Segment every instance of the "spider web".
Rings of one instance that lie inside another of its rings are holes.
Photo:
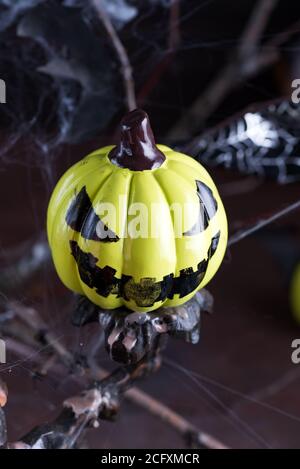
[[[52,35],[39,36],[45,4],[54,8],[65,8],[74,22],[81,20],[87,34],[94,36],[94,23],[91,18],[91,12],[84,1],[45,2],[38,0],[1,0],[0,6],[3,10],[0,17],[2,72],[8,83],[8,104],[1,107],[1,138],[0,157],[3,180],[19,166],[26,181],[24,193],[31,208],[32,237],[40,236],[44,223],[47,200],[61,170],[59,158],[73,152],[65,145],[85,143],[102,131],[106,138],[114,133],[114,120],[124,108],[123,88],[117,58],[107,51],[103,30],[99,29],[100,39],[93,43],[99,59],[95,66],[96,76],[92,76],[92,65],[82,60],[80,48],[67,51],[55,44],[56,29]],[[176,345],[173,357],[182,354],[187,359],[184,363],[201,361],[199,367],[180,365],[170,358],[158,377],[151,380],[147,389],[163,401],[172,404],[197,423],[223,439],[228,431],[232,444],[262,447],[288,445],[285,438],[280,439],[281,428],[287,428],[288,434],[300,432],[297,408],[285,401],[292,392],[293,384],[297,382],[297,372],[290,369],[289,355],[284,357],[289,348],[292,331],[285,325],[284,345],[280,345],[280,369],[265,380],[259,378],[262,389],[267,388],[267,381],[281,381],[287,372],[291,374],[287,392],[279,387],[278,396],[266,395],[270,402],[255,396],[257,383],[244,385],[243,351],[225,352],[233,364],[242,355],[236,367],[231,365],[237,374],[235,386],[225,379],[215,360],[210,360],[205,351],[205,343],[191,350],[185,345]],[[264,159],[267,150],[280,144],[286,155],[295,155],[296,142],[294,134],[277,128],[273,121],[267,119],[264,112],[249,113],[226,129],[200,142],[197,151],[201,151],[201,159],[208,162],[218,150],[217,163],[236,167],[243,172],[253,172],[264,175],[270,165],[275,166],[279,183],[294,180],[281,158]],[[132,67],[140,70],[136,77],[137,86],[142,85],[151,68],[168,56],[166,34],[171,0],[154,0],[145,2],[118,0],[104,2],[115,27],[125,41],[130,36],[136,41],[134,47],[128,42]],[[10,297],[41,311],[58,342],[66,343],[74,353],[88,355],[97,343],[97,332],[82,328],[75,331],[66,326],[73,300],[59,285],[54,273],[46,265],[35,282],[37,291],[33,288],[15,292]],[[9,398],[19,413],[25,398],[32,402],[38,396],[37,413],[47,417],[55,408],[55,404],[74,391],[77,382],[72,376],[58,377],[55,372],[32,382],[37,370],[36,359],[46,356],[47,346],[1,366],[0,373],[8,383],[14,374]],[[204,13],[206,8],[214,7],[215,1],[186,2],[177,24],[185,31],[177,54],[186,54],[193,50],[202,50],[206,62],[214,61],[217,48],[221,54],[239,44],[239,38],[230,33],[218,39],[202,36],[197,27],[188,31],[184,28],[195,16]],[[172,93],[176,89],[176,99],[163,101],[159,92],[146,99],[146,104],[151,105],[158,122],[164,123],[161,115],[165,112],[177,119],[186,108],[179,69],[172,87]],[[7,235],[1,242],[0,258],[3,265],[13,263],[27,251],[32,242],[9,243]],[[265,365],[256,370],[257,375],[274,365],[272,350],[281,322],[271,321],[276,333],[269,338],[265,331],[265,344],[268,351]],[[130,407],[120,422],[120,434],[128,433],[128,426],[141,429],[141,417],[139,412]],[[233,336],[234,321],[239,321],[237,312],[232,313],[232,320],[227,327],[219,304],[216,309],[214,328],[218,328],[218,313],[226,333]],[[112,448],[123,440],[104,424],[111,434],[103,441],[102,428],[97,436],[98,442]],[[241,400],[250,402],[254,413],[263,406],[263,412],[253,417],[237,404]],[[278,430],[271,436],[259,421],[270,418]],[[136,440],[141,445],[150,437],[146,430],[140,438],[136,435],[127,438],[132,446]],[[248,347],[255,347],[257,339],[254,322],[248,325],[253,332],[248,339]],[[276,108],[283,116],[290,116],[294,108],[286,103]],[[12,431],[16,436],[23,432],[13,412]],[[258,323],[264,331],[270,324],[270,318],[263,316]],[[219,371],[203,376],[200,365],[205,369],[210,365]],[[235,310],[236,292],[232,288],[232,300],[227,308]],[[255,367],[251,368],[249,358],[245,352],[244,360],[255,379]],[[205,321],[202,334],[213,337],[214,331],[205,330],[209,321]],[[254,159],[248,147],[250,140],[256,144]],[[27,392],[13,395],[22,382]],[[72,154],[63,162],[67,166],[76,159]],[[101,361],[108,366],[108,359],[102,350]],[[150,424],[160,433],[161,427],[150,419]],[[42,188],[36,190],[35,170]],[[91,103],[96,101],[100,105],[90,112]],[[156,19],[151,28],[145,27],[152,18]],[[207,350],[211,352],[216,344],[212,341]],[[237,398],[237,402],[229,399],[228,394]],[[235,161],[231,149],[236,148]],[[272,112],[272,105],[267,111],[269,117]],[[19,242],[24,238],[20,229]],[[4,314],[14,314],[6,308]],[[170,86],[168,79],[163,91]],[[216,120],[224,117],[221,111]],[[164,441],[170,441],[171,436],[167,435]],[[160,444],[157,436],[153,444]],[[249,315],[256,315],[255,311],[250,310]],[[42,199],[42,209],[37,203]],[[248,327],[246,318],[243,327]]]

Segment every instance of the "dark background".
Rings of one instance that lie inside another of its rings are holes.
[[[87,6],[88,2],[20,1],[5,7],[0,1],[0,77],[7,82],[7,104],[0,104],[0,171],[1,267],[11,265],[44,230],[47,205],[51,191],[64,169],[98,146],[115,142],[117,123],[126,110],[123,83],[118,60],[101,23]],[[202,316],[201,342],[194,347],[171,339],[166,354],[168,361],[157,374],[148,379],[140,386],[201,428],[233,447],[300,447],[300,367],[291,363],[291,341],[300,335],[299,325],[292,319],[288,301],[289,279],[282,264],[284,245],[293,242],[297,254],[299,242],[299,212],[295,211],[260,234],[246,239],[229,249],[219,272],[208,287],[215,299],[214,314]],[[253,1],[212,0],[208,1],[181,0],[176,28],[179,38],[173,51],[168,50],[170,30],[170,1],[121,2],[114,24],[130,58],[139,105],[148,112],[158,141],[171,144],[170,131],[233,56],[240,42],[243,29],[257,3]],[[34,377],[35,366],[30,357],[20,357],[8,352],[9,364],[0,370],[9,388],[7,411],[10,441],[15,441],[34,426],[53,417],[62,401],[82,387],[70,376],[61,377],[53,371],[41,380]],[[248,79],[243,78],[220,102],[214,111],[192,132],[197,134],[250,104],[290,95],[292,78],[300,78],[299,29],[280,45],[278,60]],[[217,183],[228,215],[230,233],[299,199],[299,184],[285,186],[222,169],[210,170]],[[70,326],[68,310],[73,297],[60,283],[52,267],[47,266],[23,289],[10,293],[10,297],[40,310],[54,334],[75,352],[88,350],[99,331],[95,325],[79,330]],[[182,441],[171,429],[132,404],[124,402],[117,423],[101,423],[99,430],[89,430],[85,440],[86,446],[100,448],[173,448],[182,446]],[[261,44],[288,30],[300,19],[300,7],[297,2],[277,1],[261,40]],[[63,63],[68,63],[74,76],[67,78],[58,76]],[[267,247],[275,235],[280,239],[275,254]],[[120,19],[130,6],[135,15],[126,23]],[[111,365],[103,350],[99,360],[106,368]],[[39,70],[51,60],[55,65],[46,73]],[[200,375],[191,375],[190,369]]]

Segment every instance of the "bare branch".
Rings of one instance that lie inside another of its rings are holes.
[[[57,355],[65,365],[69,367],[74,364],[74,358],[72,354],[66,349],[64,345],[60,343],[50,331],[47,325],[43,320],[35,309],[27,307],[20,303],[15,301],[16,302],[8,302],[8,307],[12,309],[15,313],[17,317],[29,327],[35,334],[38,338],[42,345],[48,345]]]
[[[170,2],[169,19],[169,34],[167,44],[167,49],[155,64],[154,68],[143,84],[138,94],[138,102],[143,103],[147,97],[155,87],[164,74],[170,66],[174,58],[181,39],[180,30],[180,0],[173,0]]]
[[[112,24],[108,14],[106,13],[102,0],[90,0],[99,17],[111,41],[119,60],[121,66],[121,70],[123,77],[127,103],[128,110],[130,111],[136,108],[137,106],[136,102],[135,89],[132,70],[129,58],[126,50],[119,38]]]
[[[159,418],[163,421],[167,423],[183,437],[185,441],[187,441],[189,447],[213,449],[228,449],[225,445],[210,435],[200,430],[178,414],[162,403],[137,388],[134,388],[126,392],[126,397],[134,403],[145,409],[146,411]]]
[[[74,447],[84,428],[91,425],[97,427],[97,418],[112,419],[118,411],[122,394],[126,391],[126,397],[133,402],[170,425],[186,440],[190,447],[216,449],[226,449],[226,446],[210,435],[200,431],[185,419],[160,402],[138,389],[134,388],[128,390],[137,380],[144,377],[149,373],[155,372],[161,363],[156,355],[149,360],[149,357],[133,367],[121,367],[111,374],[105,377],[92,388],[79,395],[64,400],[64,409],[54,421],[36,428],[20,440],[31,448],[67,448]],[[101,370],[102,374],[106,375],[105,370]]]
[[[110,420],[114,418],[120,407],[120,399],[127,389],[131,387],[136,380],[140,379],[157,370],[161,363],[159,355],[160,350],[159,345],[152,355],[147,356],[144,360],[133,366],[123,367],[118,368],[107,377],[95,383],[93,387],[79,395],[66,399],[63,405],[64,407],[58,417],[44,425],[38,426],[20,440],[31,448],[48,449],[55,449],[74,448],[77,442],[85,428],[91,425],[97,426],[97,422],[98,418],[106,419]]]
[[[240,44],[230,60],[220,72],[210,83],[203,93],[194,101],[191,107],[167,134],[166,139],[177,141],[181,139],[190,137],[195,131],[200,129],[203,124],[230,91],[244,80],[252,77],[260,71],[274,63],[278,60],[279,54],[278,48],[294,34],[299,31],[299,21],[293,25],[284,32],[277,35],[259,47],[259,44],[264,27],[267,23],[270,14],[276,4],[276,0],[261,0],[257,5],[244,30]]]
[[[118,410],[119,396],[125,392],[125,397],[152,414],[160,418],[181,435],[190,446],[195,447],[216,449],[225,448],[225,445],[210,435],[200,430],[165,405],[137,388],[127,389],[134,384],[136,379],[144,377],[150,372],[154,371],[160,363],[159,356],[148,355],[136,365],[117,369],[113,374],[108,376],[107,371],[97,366],[93,373],[86,367],[84,376],[75,376],[79,382],[88,378],[99,383],[83,394],[66,400],[65,408],[57,419],[49,425],[39,426],[20,442],[9,444],[11,448],[20,447],[29,448],[33,446],[41,448],[60,445],[64,447],[74,445],[86,426],[94,424],[97,418],[97,413],[108,412],[108,416],[112,417]],[[7,347],[22,356],[31,356],[33,361],[39,362],[42,358],[40,354],[36,354],[32,348],[13,339],[7,339]],[[65,352],[61,353],[61,349],[53,348],[53,340],[48,343],[52,346],[53,353],[46,362],[48,371],[48,365],[54,367],[57,373],[64,372],[53,359],[57,356],[65,366]],[[33,313],[29,311],[26,321],[28,328],[34,328],[35,333],[43,324],[37,312]],[[212,300],[211,295],[205,291],[203,297],[196,299],[202,309],[210,309]],[[103,397],[99,390],[104,384],[105,390],[110,389],[109,400],[108,394],[104,391],[106,411],[103,406]],[[24,318],[26,309],[19,311],[18,305],[19,316]],[[170,321],[168,327],[172,329],[175,321]],[[40,334],[35,334],[36,340],[40,340]],[[50,335],[46,334],[46,342]]]
[[[243,229],[232,235],[229,239],[227,247],[229,247],[259,230],[263,228],[269,224],[290,213],[295,210],[300,209],[300,199],[292,204],[289,205],[285,208],[277,212],[270,215],[270,216],[263,218],[254,224],[247,228]]]
[[[173,51],[176,50],[180,42],[179,18],[180,14],[180,0],[171,0],[170,5],[169,29],[168,47],[169,51]]]
[[[254,8],[249,20],[243,33],[241,37],[241,42],[239,48],[239,53],[241,56],[248,55],[252,55],[256,52],[263,33],[265,29],[271,14],[279,0],[260,0],[255,8]]]

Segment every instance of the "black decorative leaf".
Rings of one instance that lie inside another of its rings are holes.
[[[217,128],[209,131],[180,148],[200,161],[211,166],[221,166],[231,169],[236,169],[242,173],[258,175],[265,178],[274,179],[280,183],[300,181],[300,105],[287,100],[282,100],[274,103],[269,102],[262,106],[253,106],[242,113],[239,117],[235,117]]]

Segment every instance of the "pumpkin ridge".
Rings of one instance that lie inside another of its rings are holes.
[[[126,236],[123,236],[119,239],[122,239],[121,260],[120,275],[120,279],[122,279],[123,275],[124,258],[124,254],[125,240],[128,235],[128,229],[127,225],[128,215],[128,208],[131,197],[132,187],[133,185],[134,173],[128,173],[130,176],[129,184],[127,192],[127,198],[126,211],[125,224]],[[122,303],[122,305],[124,305],[124,301],[122,289],[120,289],[120,296]],[[121,233],[124,234],[124,233],[125,232]]]
[[[135,181],[135,175],[138,173],[135,171],[130,171],[131,176],[129,188],[128,193],[126,211],[126,235],[123,240],[122,250],[122,254],[123,254],[125,249],[126,241],[128,238],[129,233],[128,232],[128,215],[129,205],[133,202],[132,197],[133,199],[133,192]],[[124,256],[122,255],[122,265],[121,278],[125,275],[123,271],[124,263]],[[123,295],[122,298],[124,300]]]
[[[199,169],[198,167],[200,163],[194,158],[190,156],[183,153],[177,151],[173,151],[169,159],[172,160],[178,164],[183,164],[194,170],[194,171]],[[204,168],[207,173],[209,174],[206,169],[207,168]]]
[[[86,190],[88,196],[92,203],[93,196],[88,193],[87,187],[88,177],[95,171],[95,167],[82,176],[77,182],[76,180],[76,185],[79,185],[79,182],[81,182],[82,186],[80,190],[85,186]],[[80,244],[82,226],[84,225],[86,219],[89,212],[89,210],[81,226],[81,230],[79,231],[72,230],[72,237],[70,237],[69,241],[69,245],[70,247],[70,242],[76,242],[79,246]],[[82,294],[85,294],[85,288],[81,279],[78,267],[77,262],[75,262],[76,266],[76,274]],[[110,177],[111,173],[111,171],[104,180],[104,181]],[[69,205],[67,210],[69,209],[72,202],[72,200]],[[66,217],[67,212],[64,216]],[[74,187],[75,183],[73,186],[74,191]]]
[[[98,187],[93,194],[94,195],[89,195],[87,191],[87,184],[86,184],[82,187],[86,187],[86,191],[89,197],[91,202],[91,206],[86,215],[81,225],[81,227],[80,231],[76,232],[73,229],[74,236],[72,240],[74,243],[74,240],[79,247],[81,251],[85,252],[86,251],[82,250],[83,246],[83,242],[82,240],[86,241],[86,239],[82,237],[81,233],[86,222],[91,213],[91,210],[95,208],[94,207],[93,201],[103,186],[109,179],[112,173],[112,171],[110,171],[106,177],[100,182]],[[77,262],[76,263],[76,267],[78,279],[80,283],[83,293],[87,295],[88,296],[86,289],[85,282],[82,281],[79,270]],[[87,255],[90,253],[86,253]]]
[[[204,167],[202,168],[203,172],[197,171],[199,172],[195,173],[195,168],[188,164],[187,166],[184,161],[180,162],[179,160],[171,159],[169,161],[169,166],[168,171],[175,173],[178,177],[182,178],[187,182],[195,181],[195,185],[197,181],[206,185],[210,190],[217,203],[218,207],[219,207],[221,200],[217,189],[211,177]],[[179,172],[181,167],[186,166],[190,172],[191,170],[191,175],[188,175],[184,172]],[[219,208],[217,208],[215,215],[217,215],[219,211]],[[196,161],[194,162],[199,165]]]
[[[103,180],[91,199],[92,206],[81,226],[80,236],[78,239],[78,245],[77,250],[79,249],[81,253],[81,256],[86,258],[91,255],[95,258],[97,263],[94,268],[101,272],[105,270],[110,271],[114,270],[115,287],[118,291],[114,293],[121,303],[117,306],[122,306],[123,302],[121,287],[121,283],[123,267],[123,262],[124,240],[123,233],[119,232],[118,243],[122,243],[120,257],[118,261],[118,268],[113,266],[107,257],[104,263],[101,253],[101,249],[102,243],[100,239],[96,254],[86,251],[83,240],[85,240],[81,233],[84,229],[84,226],[87,221],[92,209],[95,211],[95,199],[98,198],[98,202],[111,202],[109,195],[109,189],[106,190],[106,196],[102,195],[99,195],[101,191],[104,191],[105,187],[108,183],[112,183],[113,186],[118,187],[113,183],[112,179],[116,171],[112,170]],[[87,296],[89,291],[86,287],[92,288],[94,290],[99,294],[99,290],[104,285],[95,285],[92,287],[82,280],[79,270],[77,269],[81,282],[83,290]],[[125,194],[127,198],[126,211],[128,210],[128,196],[130,189],[132,179],[132,175],[130,173],[126,173],[126,180],[127,178]],[[100,295],[106,298],[110,296]],[[124,219],[126,224],[127,215]],[[100,262],[103,267],[102,268],[99,264]],[[118,270],[119,274],[116,274]],[[124,228],[124,226],[119,228]]]
[[[178,262],[177,257],[176,239],[175,234],[173,220],[169,210],[168,211],[169,215],[171,219],[172,233],[172,242],[174,243],[175,259],[175,263],[173,271],[174,277],[176,273],[177,263]],[[165,191],[160,182],[155,174],[156,173],[152,173],[152,176],[158,186],[159,187],[163,197],[167,203],[170,208],[171,203]],[[161,172],[161,176],[163,180],[163,172]]]
[[[173,272],[176,261],[175,252],[173,248],[167,272],[159,272],[153,273],[146,269],[143,274],[131,258],[129,269],[127,265],[126,271],[122,270],[122,297],[126,306],[130,303],[132,308],[134,304],[140,308],[152,307],[156,302],[162,305],[166,298],[160,298],[162,293],[160,289],[164,284],[164,279],[170,276],[170,272]],[[130,190],[130,194],[128,200],[128,205],[132,203],[145,203],[148,209],[151,209],[151,198],[148,197],[152,190],[155,194],[155,202],[159,204],[162,199],[166,199],[158,182],[155,178],[152,172],[144,176],[135,172],[132,176],[132,182]],[[140,197],[139,188],[144,185],[148,186],[151,188],[146,199]],[[173,225],[170,217],[168,225],[168,231],[166,235],[168,239],[173,237]],[[142,254],[146,258],[152,259],[150,246],[146,246]],[[126,246],[127,240],[125,239],[124,247],[126,252]],[[131,245],[129,249],[135,249],[135,245]],[[147,235],[148,241],[150,236],[149,231]],[[157,212],[154,219],[157,221]],[[131,240],[135,243],[135,237]],[[160,251],[156,251],[158,256]],[[149,267],[152,272],[153,267]],[[166,251],[167,258],[169,257]],[[122,258],[125,262],[125,257]],[[155,295],[155,301],[153,298]]]
[[[171,164],[168,169],[168,173],[172,173],[175,179],[174,186],[176,185],[176,182],[180,185],[180,180],[184,181],[184,183],[189,185],[192,190],[196,193],[197,191],[197,179],[201,182],[206,181],[199,173],[196,175],[192,167],[188,166],[188,172],[186,173],[179,173],[180,167],[184,165],[184,161],[181,163],[176,161],[177,171],[175,169]],[[204,236],[210,239],[213,237],[211,222],[211,219],[209,219],[207,228],[200,232],[195,234],[195,236]],[[207,256],[204,255],[203,259],[199,257],[196,265],[188,267],[187,269],[192,269],[195,275],[197,271],[199,266],[199,261],[204,262]],[[175,276],[174,282],[179,281],[179,278],[184,269],[180,268],[177,264],[175,273],[176,277]],[[161,183],[162,188],[164,184],[168,183],[164,182],[163,173],[160,173]],[[178,243],[176,243],[176,254],[178,259],[178,250],[181,247],[178,247]],[[213,218],[218,216],[218,208],[215,214]],[[217,193],[213,193],[214,199]],[[184,237],[185,232],[183,232],[182,235]],[[209,188],[208,182],[206,186]],[[218,202],[218,197],[215,201]],[[198,241],[201,243],[201,240]]]
[[[168,172],[171,172],[174,176],[177,179],[181,179],[185,181],[185,183],[187,183],[191,186],[191,190],[193,186],[193,181],[196,186],[196,179],[193,174],[193,176],[191,176],[191,179],[188,179],[185,175],[178,173],[173,167],[173,169],[169,167],[168,170]]]
[[[188,168],[186,170],[192,172],[192,178],[196,180],[197,179],[205,183],[213,192],[219,196],[218,190],[211,176],[204,166],[200,165],[200,163],[190,156],[175,152],[175,155],[181,156],[179,158],[173,155],[169,160],[169,166],[170,170],[175,171],[178,175],[178,173],[182,167]],[[183,172],[179,174],[184,177],[185,177]]]

